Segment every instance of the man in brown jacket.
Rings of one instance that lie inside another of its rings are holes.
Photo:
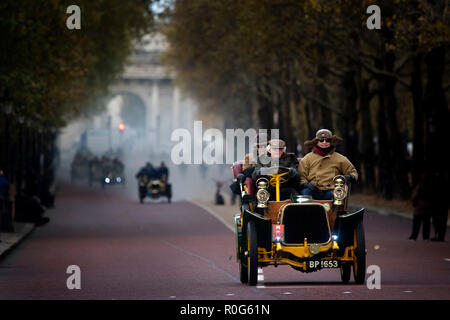
[[[342,142],[342,138],[333,135],[331,131],[327,129],[318,130],[314,139],[305,142],[305,146],[314,149],[304,157],[299,163],[298,170],[300,174],[301,194],[311,196],[317,200],[331,200],[333,197],[333,178],[337,175],[344,175],[347,181],[352,183],[356,182],[358,178],[358,174],[352,163],[344,156],[334,151],[335,147]]]

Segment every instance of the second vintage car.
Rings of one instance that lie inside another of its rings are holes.
[[[156,178],[150,179],[143,175],[138,178],[139,188],[138,193],[139,191],[139,197],[140,203],[144,202],[145,197],[148,197],[152,199],[157,199],[161,197],[166,197],[169,204],[171,202],[172,192],[171,184],[165,181],[167,179],[162,179]]]

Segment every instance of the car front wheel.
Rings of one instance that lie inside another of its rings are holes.
[[[253,286],[257,284],[258,268],[257,240],[257,236],[256,225],[254,221],[249,221],[247,227],[247,257],[248,285]]]
[[[365,233],[363,224],[361,219],[356,224],[354,232],[354,237],[353,241],[354,251],[353,272],[355,281],[358,284],[363,284],[365,280],[366,266],[366,260],[365,237]]]

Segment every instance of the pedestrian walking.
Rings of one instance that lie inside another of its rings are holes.
[[[433,208],[433,193],[430,174],[427,172],[423,172],[420,177],[419,181],[413,192],[412,199],[412,203],[414,208],[413,215],[412,232],[409,238],[411,240],[416,240],[418,236],[420,229],[422,224],[422,234],[423,240],[428,240],[430,236],[430,227],[431,215]]]
[[[435,232],[435,236],[429,240],[433,241],[438,241],[442,242],[445,241],[445,237],[447,226],[449,203],[448,192],[447,179],[442,171],[438,171],[433,174],[431,181],[432,180],[434,195],[433,199],[431,216],[432,222]]]

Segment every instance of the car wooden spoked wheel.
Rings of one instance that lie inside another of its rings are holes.
[[[253,286],[257,284],[258,269],[257,271],[258,264],[257,245],[257,238],[256,225],[254,221],[250,221],[247,226],[247,263],[248,285]]]
[[[363,284],[365,280],[366,264],[365,234],[362,220],[356,222],[353,239],[354,253],[353,269],[354,279],[357,284]]]
[[[237,240],[237,244],[239,249],[238,255],[239,253],[239,267],[240,279],[241,283],[246,284],[248,283],[248,275],[247,260],[247,256],[243,254],[245,253],[247,249],[247,241],[244,233],[242,236],[241,241]],[[238,234],[238,230],[236,230],[236,237]]]

